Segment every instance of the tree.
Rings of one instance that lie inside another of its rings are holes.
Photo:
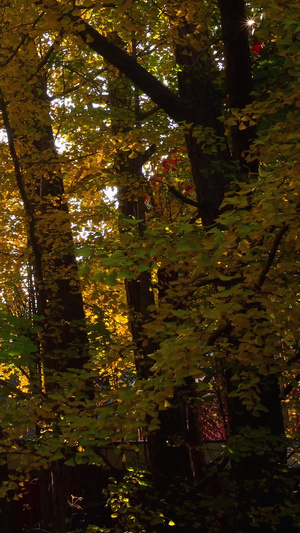
[[[2,401],[2,454],[4,462],[15,449],[20,457],[20,489],[33,473],[26,455],[34,456],[37,468],[52,469],[55,522],[52,530],[69,531],[79,526],[111,527],[105,518],[74,519],[65,502],[93,477],[105,477],[104,464],[120,476],[105,454],[107,443],[118,440],[124,459],[139,426],[147,434],[153,488],[142,489],[139,475],[125,476],[123,484],[111,487],[110,503],[120,531],[133,530],[213,531],[296,530],[299,523],[296,482],[297,470],[287,467],[287,450],[295,450],[295,427],[288,422],[297,406],[298,356],[297,225],[299,213],[297,198],[297,107],[299,64],[297,8],[282,2],[263,3],[219,0],[218,4],[181,2],[127,2],[86,5],[43,1],[19,6],[17,1],[2,8],[2,114],[10,155],[4,142],[3,174],[10,189],[15,178],[23,206],[23,215],[16,196],[15,204],[24,236],[28,235],[28,248],[21,261],[13,260],[16,284],[26,305],[22,318],[7,291],[3,298],[3,399],[7,396],[14,413],[14,432],[7,414],[7,400]],[[214,398],[229,434],[220,458],[206,465],[198,413]],[[9,463],[4,473],[3,495],[11,496],[18,486]],[[121,213],[104,199],[107,185],[117,187]],[[54,146],[52,130],[65,146],[60,156]],[[81,289],[71,227],[75,233]],[[47,508],[40,518],[51,528]],[[251,40],[262,43],[260,49],[250,50]],[[36,424],[35,437],[22,437]],[[13,225],[15,215],[7,214],[8,225]],[[15,46],[16,33],[27,26]],[[79,465],[96,465],[92,473]],[[20,253],[18,242],[10,245]],[[3,506],[3,517],[11,511]],[[60,481],[67,471],[67,483]]]

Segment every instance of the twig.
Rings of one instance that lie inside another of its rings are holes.
[[[208,340],[207,345],[209,346],[213,346],[214,342],[228,330],[228,328],[231,328],[231,326],[229,322],[227,321],[214,332],[211,335]]]
[[[173,186],[167,183],[164,183],[159,180],[156,180],[152,178],[151,179],[152,182],[157,182],[167,187],[170,192],[177,198],[183,202],[189,205],[191,205],[200,209],[204,206],[204,201],[203,203],[199,203],[192,199],[188,198],[184,195],[177,189]]]
[[[8,65],[16,55],[17,54],[19,50],[25,42],[28,37],[28,34],[24,34],[20,42],[15,49],[7,59],[0,64],[0,68],[2,68]]]

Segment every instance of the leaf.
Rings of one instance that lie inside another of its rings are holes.
[[[92,256],[93,252],[90,248],[86,247],[83,247],[76,251],[76,253],[80,256],[85,257],[83,258],[88,258]]]
[[[149,265],[145,264],[139,264],[138,268],[139,272],[142,272],[140,273],[145,272],[151,270],[151,267]]]
[[[176,249],[177,249],[178,253],[179,252],[191,251],[189,250],[191,249],[189,244],[184,242],[179,242]]]
[[[65,465],[73,467],[76,466],[75,460],[74,457],[71,457],[71,458],[66,461],[65,460]]]
[[[86,43],[90,44],[88,43],[93,43],[94,41],[93,37],[91,35],[87,34],[85,38],[86,42]]]
[[[64,456],[60,450],[59,450],[55,452],[53,456],[53,460],[55,461],[57,460],[64,459]],[[67,464],[67,463],[68,462],[64,463]]]

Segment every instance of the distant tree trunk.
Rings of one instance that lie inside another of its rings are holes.
[[[192,479],[192,473],[189,452],[185,443],[187,432],[187,416],[185,402],[177,396],[175,391],[174,402],[174,407],[159,412],[160,428],[148,436],[148,442],[151,472],[156,485],[160,490],[169,486],[176,480]],[[153,317],[149,307],[154,305],[154,297],[150,272],[144,272],[136,279],[125,279],[126,292],[129,309],[129,324],[136,350],[135,357],[137,372],[140,378],[145,379],[151,377],[151,355],[159,349],[159,345],[148,337],[144,326],[151,321]],[[139,231],[141,238],[145,229],[145,205],[142,197],[135,198],[129,187],[122,187],[119,195],[121,210],[126,217],[140,219]],[[123,174],[135,179],[141,181],[142,177],[142,166],[146,161],[147,155],[140,154],[137,158],[130,160],[125,155],[123,170]],[[180,446],[174,444],[178,438],[183,442]]]
[[[185,401],[175,391],[173,400],[174,406],[159,412],[160,428],[148,436],[148,442],[151,470],[156,486],[160,489],[168,487],[177,480],[192,479],[192,468],[189,451],[186,445],[187,433],[187,409]],[[139,279],[125,280],[126,293],[129,310],[129,322],[132,335],[136,348],[136,366],[139,377],[146,379],[151,376],[151,355],[159,349],[159,345],[148,337],[144,326],[153,319],[149,306],[154,306],[154,299],[150,272],[140,274]],[[122,213],[127,217],[140,219],[139,230],[141,237],[145,228],[145,205],[142,197],[132,199],[132,193],[128,187],[122,187],[119,197]],[[147,156],[141,154],[137,158],[124,160],[123,175],[127,172],[130,177],[140,181],[142,177],[142,167]],[[168,277],[164,276],[163,282],[159,271],[159,305],[164,303],[161,300],[170,286]],[[181,446],[175,443],[180,440]]]
[[[0,531],[4,533],[19,533],[21,526],[19,520],[19,514],[14,501],[12,499],[0,498]],[[9,473],[8,469],[7,458],[5,454],[1,452],[0,457],[1,462],[0,467],[0,481],[1,485],[9,480]],[[4,437],[2,428],[0,428],[0,439],[3,439]]]
[[[151,278],[151,272],[147,271],[141,273],[137,279],[125,279],[125,285],[129,316],[129,326],[135,346],[135,362],[138,375],[141,378],[147,379],[150,374],[151,359],[148,356],[158,348],[156,344],[148,338],[144,327],[147,322],[151,321],[151,315],[150,306],[154,306],[154,296]],[[146,208],[142,196],[136,197],[129,186],[124,185],[120,187],[118,196],[120,204],[121,213],[127,218],[131,219],[139,220],[138,229],[139,236],[142,238],[146,228],[145,217],[145,212]],[[119,165],[120,178],[123,182],[125,176],[127,176],[130,183],[133,179],[140,182],[143,179],[142,166],[147,160],[147,155],[139,154],[138,157],[132,160],[128,158],[126,154],[121,154],[123,157],[123,163]]]
[[[148,435],[148,444],[150,464],[150,468],[156,487],[160,490],[164,490],[176,481],[187,479],[192,482],[193,474],[190,454],[186,443],[187,431],[187,410],[185,402],[175,391],[173,402],[174,406],[158,413],[160,428]],[[151,376],[152,354],[159,349],[158,343],[148,337],[144,326],[153,320],[152,313],[149,308],[155,304],[151,278],[151,273],[146,271],[140,274],[137,279],[126,279],[125,284],[129,318],[129,326],[135,347],[135,363],[138,376],[142,379],[147,379]],[[120,176],[119,200],[121,213],[127,218],[133,218],[139,220],[138,228],[139,236],[142,237],[146,227],[145,215],[146,209],[140,189],[138,197],[132,187],[132,183],[142,183],[143,177],[143,166],[151,156],[153,152],[153,146],[144,153],[140,153],[133,159],[129,158],[126,152],[119,153],[116,162],[116,169]],[[117,88],[120,80],[111,80],[110,89],[110,100],[113,116],[117,117],[124,114],[124,109],[128,111],[132,91],[127,86],[127,93]],[[120,122],[116,118],[113,123],[113,133],[117,133],[121,129],[126,131],[126,126]],[[160,290],[160,296],[169,288],[168,279],[165,278]],[[138,102],[135,102],[135,112],[138,112]],[[177,440],[181,440],[181,445],[175,444]]]

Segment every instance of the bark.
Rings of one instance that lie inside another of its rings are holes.
[[[80,290],[68,209],[64,196],[63,182],[59,174],[59,168],[55,173],[48,167],[57,163],[57,156],[54,146],[52,131],[50,127],[37,126],[38,137],[34,142],[30,155],[35,162],[36,169],[26,155],[17,153],[17,147],[20,142],[20,138],[10,125],[14,118],[13,104],[8,106],[2,98],[2,110],[10,147],[11,154],[14,164],[17,183],[25,207],[29,244],[32,250],[34,278],[37,297],[37,313],[44,317],[43,323],[44,333],[42,343],[42,359],[45,373],[53,371],[59,372],[72,368],[81,368],[88,361],[87,346],[87,339],[84,322],[85,318],[82,297]],[[22,142],[27,154],[30,141],[23,137]],[[46,386],[50,391],[53,386],[46,379]],[[40,97],[37,106],[45,103]]]
[[[251,62],[249,49],[247,20],[245,2],[242,0],[219,0],[219,5],[221,17],[223,42],[224,46],[226,66],[226,72],[228,95],[229,104],[231,108],[235,108],[242,109],[251,102],[252,79],[251,72]]]
[[[183,398],[188,396],[191,402],[196,393],[194,380],[188,380],[183,390],[175,391],[172,408],[160,413],[161,429],[149,437],[149,445],[151,468],[157,486],[166,488],[176,480],[185,478],[199,480],[203,475],[205,469],[203,455],[201,451],[202,441],[198,418],[193,407],[189,408]],[[186,48],[176,45],[176,58],[181,68],[178,77],[180,99],[174,100],[172,93],[167,89],[169,102],[173,101],[177,111],[183,108],[177,104],[188,102],[194,112],[189,115],[189,108],[184,109],[184,119],[204,128],[210,128],[218,138],[224,135],[223,127],[217,117],[221,114],[219,98],[209,77],[210,58],[199,61],[198,54],[191,48],[186,54]],[[227,180],[221,162],[228,161],[230,156],[228,150],[219,149],[216,157],[204,152],[202,143],[198,142],[193,129],[185,136],[194,179],[200,216],[204,225],[209,226],[215,223],[223,197]],[[148,290],[149,278],[147,273],[143,279],[126,281],[127,300],[130,306],[130,327],[137,350],[136,362],[138,370],[143,377],[148,377],[149,356],[157,347],[148,345],[143,329],[143,322],[149,320],[147,309],[150,295],[154,295]],[[153,77],[148,79],[145,71],[129,56],[116,46],[116,38],[112,44],[114,52],[113,56],[108,55],[110,42],[99,38],[94,32],[94,40],[91,47],[110,61],[142,89],[173,118],[178,119],[173,113],[173,109],[165,105],[166,88],[156,80],[153,84]],[[127,216],[134,216],[144,220],[144,208],[141,198],[137,200],[131,198],[130,188],[124,187],[121,191],[120,200],[122,212]],[[140,155],[137,159],[118,161],[118,166],[131,177],[132,181],[140,181],[143,162]],[[169,275],[165,271],[159,270],[159,295],[160,303],[165,298],[170,285]],[[110,94],[110,99],[115,107],[129,108],[128,102],[112,88]],[[180,29],[183,37],[193,30],[188,23]],[[146,84],[141,83],[139,77],[132,76],[132,70],[145,76]],[[173,444],[180,441],[180,446]],[[141,300],[143,294],[147,296]],[[153,98],[152,87],[155,93]],[[98,46],[96,50],[95,41]]]
[[[193,55],[185,57],[184,50],[178,45],[176,51],[177,59],[184,67],[179,75],[180,98],[176,97],[134,60],[116,46],[111,46],[107,40],[86,23],[84,29],[77,32],[91,48],[116,66],[172,118],[178,122],[185,120],[194,124],[212,128],[218,134],[222,135],[217,119],[219,115],[218,100],[209,79],[205,79],[200,64],[200,69],[193,68],[196,59]],[[226,151],[218,154],[215,160],[208,154],[204,154],[201,146],[194,141],[192,133],[187,136],[187,144],[197,195],[197,202],[203,206],[200,213],[204,225],[209,226],[215,223],[227,184],[224,174],[224,164],[230,160],[240,161],[242,171],[239,177],[243,180],[249,171],[257,172],[257,162],[250,164],[245,162],[245,156],[249,149],[255,133],[251,127],[246,130],[232,129],[232,155]],[[241,0],[219,0],[226,62],[226,74],[229,97],[229,106],[241,109],[251,102],[251,67],[246,20],[245,2]],[[280,406],[278,385],[276,375],[269,386],[261,385],[265,406],[272,411],[278,421],[272,430],[281,435],[283,426]],[[231,417],[233,431],[237,431],[239,425],[243,426],[247,417],[244,408],[241,412],[235,407]],[[273,427],[270,418],[262,418],[259,422],[261,426]],[[247,471],[250,477],[251,461]],[[251,417],[250,426],[256,424]],[[90,44],[88,35],[94,40]],[[187,33],[187,27],[181,30]]]
[[[239,513],[231,522],[233,532],[239,532],[243,530],[256,531],[257,527],[249,524],[253,507],[267,507],[275,509],[289,493],[290,489],[283,485],[280,470],[285,467],[286,459],[286,452],[284,440],[284,429],[278,381],[279,376],[269,375],[271,376],[260,376],[259,390],[261,403],[265,411],[258,416],[254,416],[241,402],[241,398],[232,398],[228,400],[230,424],[229,445],[232,437],[239,440],[240,451],[231,461],[232,482],[236,490],[236,500],[238,505]],[[288,518],[280,517],[278,524],[278,531],[285,531],[288,529],[282,528]],[[228,379],[227,393],[237,391],[234,384]],[[265,532],[273,531],[273,527],[265,523],[262,527]],[[248,449],[248,453],[243,456],[242,449]],[[228,378],[232,374],[229,369]],[[288,528],[289,532],[294,530]]]

